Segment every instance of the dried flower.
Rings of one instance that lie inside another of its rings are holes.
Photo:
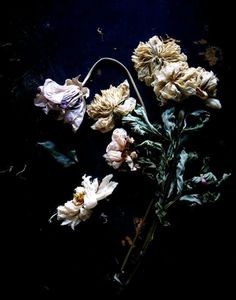
[[[81,82],[76,78],[72,79],[67,79],[64,85],[60,85],[51,79],[46,79],[44,85],[39,87],[40,93],[36,95],[34,102],[35,106],[41,107],[43,111],[47,114],[51,110],[59,111],[59,115],[58,119],[63,119],[67,123],[71,124],[74,131],[76,131],[80,126],[82,122],[86,109],[86,105],[85,100],[89,95],[89,88],[83,87]]]
[[[196,78],[197,83],[196,94],[199,97],[204,100],[206,100],[206,105],[212,108],[218,109],[222,108],[219,100],[214,98],[216,96],[218,79],[212,71],[207,71],[203,68],[199,67],[197,69],[198,73],[197,80]]]
[[[92,129],[101,131],[102,132],[107,132],[113,129],[115,125],[115,115],[120,117],[126,115],[134,109],[136,104],[136,100],[130,96],[129,82],[126,80],[117,87],[111,85],[109,89],[101,91],[103,95],[96,94],[94,99],[92,103],[87,106],[87,112],[89,116],[97,121],[92,127]]]
[[[110,181],[113,175],[111,174],[104,177],[99,185],[97,178],[91,181],[91,176],[87,176],[85,175],[82,177],[83,179],[81,186],[77,187],[73,196],[73,200],[67,201],[64,205],[57,208],[57,216],[58,220],[63,220],[62,225],[70,225],[72,229],[82,221],[84,221],[91,217],[92,209],[96,206],[100,200],[104,199],[111,194],[118,184],[118,182]]]
[[[188,68],[188,64],[185,62],[177,62],[173,63],[166,63],[160,70],[155,73],[155,79],[152,84],[153,88],[158,100],[161,101],[162,105],[167,103],[170,99],[178,102],[182,101],[186,97],[191,95],[195,95],[196,87],[196,69],[192,68]]]
[[[177,62],[184,61],[188,60],[185,54],[181,53],[181,49],[174,39],[169,38],[165,40],[163,40],[157,36],[152,36],[147,43],[140,42],[138,46],[134,51],[134,53],[132,56],[132,60],[134,63],[134,67],[138,73],[138,77],[141,81],[145,81],[145,82],[149,87],[154,79],[153,74],[161,68],[164,62]]]
[[[134,143],[134,139],[128,136],[126,131],[122,128],[118,128],[113,131],[111,143],[107,146],[106,150],[106,154],[104,154],[104,158],[106,159],[107,163],[115,169],[117,169],[125,162],[127,163],[131,170],[132,171],[138,170],[137,169],[137,165],[134,164],[134,159],[138,158],[137,157],[137,153],[134,151],[130,150],[130,145]]]

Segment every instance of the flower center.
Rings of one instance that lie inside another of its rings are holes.
[[[86,192],[82,191],[78,193],[75,193],[73,196],[73,201],[76,206],[82,205],[84,202],[84,197],[85,193]]]

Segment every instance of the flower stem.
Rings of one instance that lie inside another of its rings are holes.
[[[125,70],[134,89],[138,99],[143,108],[145,113],[143,115],[146,122],[151,129],[151,130],[157,134],[159,134],[159,133],[156,129],[150,122],[147,116],[147,111],[143,100],[140,94],[132,76],[126,66],[119,61],[113,58],[107,57],[103,57],[94,63],[92,67],[90,69],[82,83],[82,86],[84,86],[87,82],[92,74],[94,70],[98,65],[99,63],[103,61],[107,61],[115,63],[119,65]]]
[[[133,254],[134,249],[137,247],[137,239],[139,238],[141,231],[140,229],[138,230],[137,231],[132,244],[129,249],[126,255],[119,271],[115,276],[114,278],[118,278],[121,285],[122,285],[121,289],[125,288],[128,285],[135,275],[142,261],[151,241],[153,240],[154,236],[158,223],[158,219],[156,216],[153,220],[152,224],[148,231],[145,239],[140,250],[139,249],[137,253]],[[146,211],[143,219],[143,223],[145,223],[150,213],[153,206],[154,202],[155,199],[152,199],[149,204]]]

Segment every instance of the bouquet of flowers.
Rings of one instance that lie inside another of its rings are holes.
[[[142,218],[138,223],[136,230],[123,261],[111,277],[118,285],[125,287],[130,281],[136,272],[140,262],[153,238],[158,227],[171,225],[167,214],[170,207],[183,203],[193,206],[216,201],[220,196],[221,183],[231,175],[226,173],[221,176],[216,176],[210,169],[210,157],[202,157],[192,148],[191,137],[195,132],[201,130],[208,121],[213,110],[221,108],[221,103],[216,97],[218,79],[212,71],[208,71],[201,67],[194,68],[188,65],[187,56],[183,54],[177,40],[170,38],[164,39],[154,36],[146,42],[140,42],[132,56],[132,60],[139,79],[152,89],[156,97],[158,108],[158,117],[156,122],[150,122],[145,105],[143,100],[128,69],[120,62],[112,58],[102,58],[94,64],[85,79],[80,82],[78,77],[66,80],[63,86],[50,79],[46,79],[35,99],[35,105],[39,107],[47,114],[52,110],[56,118],[70,124],[74,133],[79,129],[86,113],[94,122],[90,129],[103,133],[110,134],[110,141],[104,150],[104,159],[110,167],[110,173],[103,178],[93,178],[85,173],[79,186],[75,187],[72,199],[57,207],[57,212],[51,217],[50,221],[55,217],[64,225],[70,226],[73,230],[79,228],[79,223],[85,221],[91,217],[94,208],[98,205],[99,201],[110,197],[112,202],[112,194],[120,182],[112,181],[113,175],[120,171],[130,172],[130,176],[136,172],[149,181],[152,190],[150,199],[145,199],[146,210]],[[130,97],[130,87],[128,79],[116,86],[112,86],[95,95],[93,100],[86,102],[90,95],[89,90],[86,85],[94,69],[104,60],[120,65],[126,72],[129,80],[135,91],[137,97]],[[57,160],[60,156],[49,142],[40,143],[51,152]]]

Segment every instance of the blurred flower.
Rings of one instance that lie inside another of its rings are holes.
[[[115,169],[119,168],[123,162],[126,162],[132,171],[138,170],[137,169],[137,165],[134,164],[134,159],[138,158],[137,157],[137,153],[134,151],[130,150],[130,144],[134,143],[134,139],[129,137],[124,129],[120,128],[118,128],[113,131],[111,143],[107,146],[106,150],[106,154],[104,154],[104,158],[106,159],[107,163]]]
[[[71,225],[72,229],[82,221],[84,221],[91,217],[92,209],[96,206],[100,200],[104,199],[111,194],[118,184],[118,182],[110,181],[113,175],[111,174],[104,177],[100,184],[98,183],[98,179],[91,180],[91,176],[83,175],[83,180],[80,186],[76,188],[73,196],[73,200],[67,201],[64,205],[57,208],[57,220],[63,220],[62,225]]]
[[[153,76],[155,72],[160,69],[164,62],[175,62],[184,61],[188,60],[185,54],[181,53],[181,49],[174,39],[169,38],[165,40],[163,40],[157,36],[153,36],[148,42],[144,43],[145,42],[140,42],[138,46],[134,51],[134,53],[132,56],[132,60],[134,63],[134,67],[138,73],[138,77],[141,81],[145,81],[145,82],[149,87],[154,79]]]
[[[83,87],[81,82],[76,78],[72,79],[67,79],[64,85],[60,85],[51,79],[46,79],[44,85],[39,87],[40,93],[36,95],[34,102],[35,106],[41,107],[43,111],[47,114],[50,110],[54,110],[59,112],[58,119],[63,119],[67,123],[71,124],[74,131],[78,129],[82,122],[86,109],[86,105],[85,100],[89,95],[89,88]]]
[[[136,100],[130,96],[129,84],[127,80],[126,80],[117,87],[111,85],[109,89],[101,91],[103,95],[96,94],[94,99],[92,103],[87,106],[87,112],[89,116],[97,121],[92,127],[92,129],[101,131],[102,132],[107,132],[113,129],[115,125],[115,115],[120,117],[126,115],[134,109],[136,104]]]

